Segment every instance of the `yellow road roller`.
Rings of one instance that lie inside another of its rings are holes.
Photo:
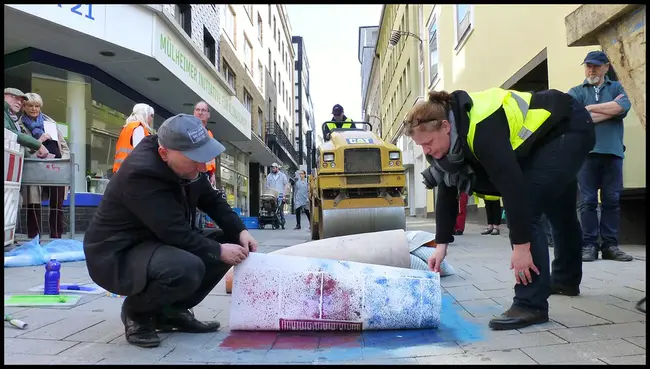
[[[312,164],[313,170],[310,176],[311,232],[313,240],[362,233],[406,228],[404,201],[402,194],[406,183],[401,151],[394,145],[387,143],[373,133],[369,122],[354,122],[353,128],[331,128],[334,123],[340,126],[341,122],[325,122],[322,126],[325,141],[318,149],[316,155],[310,155],[318,161]],[[368,126],[371,130],[364,130],[363,126]]]

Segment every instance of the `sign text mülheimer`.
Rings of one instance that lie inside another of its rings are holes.
[[[201,88],[217,101],[217,103],[231,114],[240,126],[245,126],[245,120],[243,116],[237,112],[230,102],[229,96],[224,94],[205,76],[201,72],[192,61],[183,54],[172,42],[171,38],[161,33],[160,36],[160,49],[193,80],[198,83]]]

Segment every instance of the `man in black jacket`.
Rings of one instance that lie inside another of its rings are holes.
[[[98,209],[85,234],[84,249],[89,273],[94,282],[112,293],[127,296],[123,303],[121,316],[127,341],[140,347],[155,347],[161,343],[155,329],[166,331],[175,330],[197,333],[215,331],[220,327],[219,322],[199,322],[190,310],[204,299],[232,266],[241,263],[251,251],[256,251],[257,243],[247,230],[237,214],[227,205],[225,193],[212,189],[206,177],[200,174],[206,171],[205,164],[226,150],[218,141],[210,137],[197,117],[181,114],[164,121],[157,134],[145,137],[127,158],[108,184]],[[194,228],[197,206],[214,220],[224,234],[205,234]]]

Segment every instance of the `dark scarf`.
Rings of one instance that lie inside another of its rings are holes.
[[[458,189],[459,193],[464,192],[470,194],[475,180],[474,172],[470,166],[465,161],[463,150],[463,140],[465,140],[465,136],[458,133],[458,125],[454,108],[448,111],[448,116],[451,128],[450,135],[450,151],[441,159],[436,159],[429,155],[425,155],[431,166],[425,170],[434,179],[436,183],[431,185],[443,184],[449,187],[454,187]],[[457,108],[455,110],[458,115],[459,119],[470,119],[465,114],[464,109]],[[465,98],[462,95],[458,100]],[[453,104],[457,107],[461,104]]]

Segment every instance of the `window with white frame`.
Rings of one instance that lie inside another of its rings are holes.
[[[263,118],[263,112],[262,110],[258,108],[258,113],[257,132],[258,136],[262,136]]]
[[[244,105],[249,113],[253,113],[252,112],[253,99],[250,93],[244,87],[243,92],[244,97],[243,101]]]
[[[225,20],[225,25],[224,29],[226,34],[232,43],[236,46],[235,34],[235,30],[236,14],[234,10],[230,5],[226,5]]]
[[[224,59],[223,63],[222,68],[224,75],[225,78],[228,84],[234,89],[236,89],[236,85],[235,80],[236,82],[236,76],[233,70],[232,69]]]
[[[459,44],[469,31],[471,28],[471,18],[472,6],[468,4],[456,4],[456,42]]]
[[[278,85],[278,81],[276,77],[277,75],[278,77],[277,66],[277,65],[275,61],[273,63],[273,76],[274,84],[277,85]]]
[[[263,87],[264,83],[264,71],[262,63],[258,59],[258,86],[262,92],[264,91]]]
[[[276,19],[274,15],[273,18],[273,36],[274,40],[278,41],[277,40],[276,38],[277,24]]]
[[[248,4],[243,6],[246,11],[247,14],[251,22],[253,22],[253,6],[252,4]]]
[[[244,62],[245,66],[250,73],[251,71],[251,75],[253,71],[252,65],[253,67],[253,55],[252,46],[246,35],[244,35]]]
[[[257,28],[258,34],[258,40],[259,40],[261,45],[263,46],[263,21],[261,16],[258,12]]]
[[[430,79],[430,83],[433,83],[434,79],[437,77],[438,71],[439,56],[438,55],[438,46],[437,23],[437,19],[434,17],[429,26],[429,49]]]

